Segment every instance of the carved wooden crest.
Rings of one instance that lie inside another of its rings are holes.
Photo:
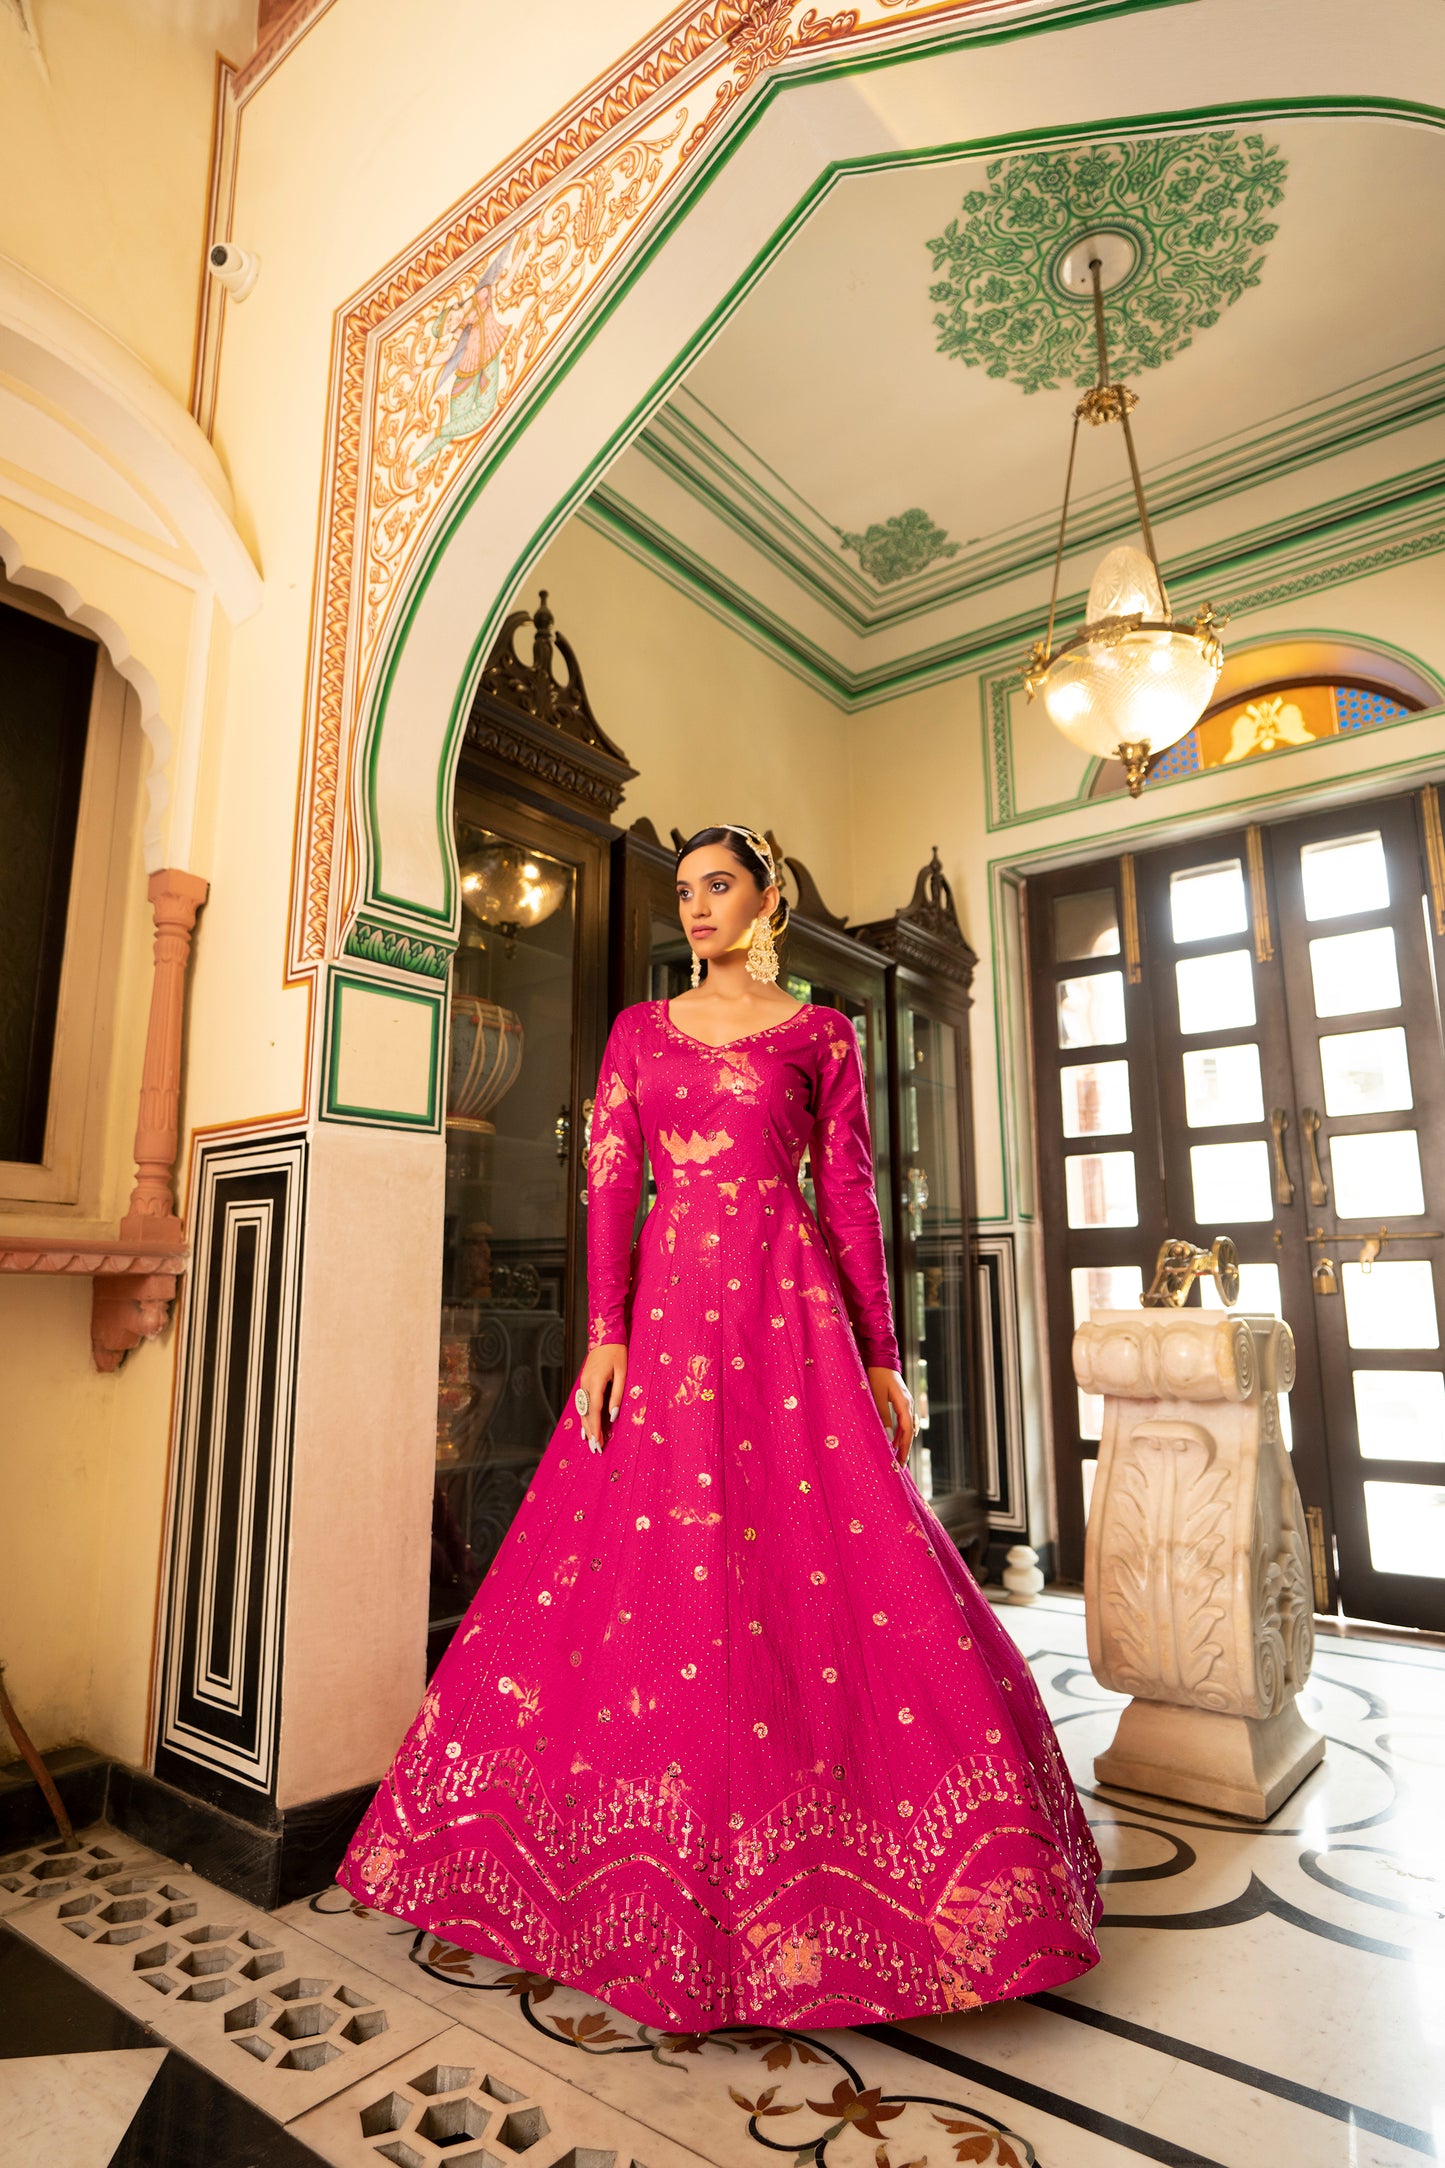
[[[901,966],[934,972],[968,990],[978,959],[963,934],[951,890],[935,844],[929,862],[919,870],[910,902],[888,919],[870,922],[853,929],[861,940],[893,957]]]
[[[573,647],[557,630],[543,589],[535,612],[518,609],[507,616],[484,669],[465,733],[466,748],[519,771],[590,810],[610,814],[620,801],[626,784],[637,772],[595,719]],[[518,653],[517,634],[529,624],[533,632],[531,660]],[[556,675],[557,657],[565,666],[566,677]]]

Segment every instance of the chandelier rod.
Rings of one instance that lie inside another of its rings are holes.
[[[1157,580],[1161,604],[1161,614],[1167,619],[1170,615],[1168,595],[1156,550],[1129,418],[1129,402],[1122,385],[1114,387],[1118,395],[1117,411],[1122,427],[1143,541]],[[1091,257],[1089,265],[1092,285],[1100,390],[1109,388],[1109,365],[1106,341],[1101,280],[1102,260],[1096,255]]]
[[[1071,489],[1081,414],[1076,410],[1073,423],[1054,564],[1044,651],[1045,657],[1052,654],[1055,621]]]

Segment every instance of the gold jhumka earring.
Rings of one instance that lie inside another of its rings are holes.
[[[691,961],[691,985],[694,989],[698,987],[701,981],[702,974],[701,967],[701,960],[699,952],[694,948]]]
[[[771,922],[767,915],[760,913],[755,921],[747,953],[745,968],[750,976],[758,983],[775,982],[779,971],[779,961]]]

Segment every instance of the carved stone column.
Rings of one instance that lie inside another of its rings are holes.
[[[1086,1534],[1085,1599],[1090,1664],[1101,1684],[1134,1697],[1121,1716],[1113,1744],[1094,1761],[1100,1781],[1260,1820],[1269,1817],[1323,1757],[1324,1739],[1304,1722],[1295,1701],[1313,1660],[1312,1597],[1303,1509],[1280,1430],[1278,1396],[1294,1382],[1294,1345],[1288,1326],[1272,1318],[1189,1308],[1099,1313],[1075,1334],[1072,1359],[1079,1386],[1105,1398],[1102,1439]]]
[[[154,971],[135,1145],[137,1175],[127,1214],[121,1223],[121,1238],[157,1247],[184,1241],[184,1229],[175,1212],[173,1169],[177,1151],[183,1008],[187,970],[196,916],[208,893],[208,883],[200,877],[169,868],[152,874],[147,890],[155,915]]]
[[[142,1340],[156,1338],[166,1325],[185,1253],[185,1229],[176,1211],[173,1173],[177,1150],[185,985],[196,916],[209,891],[206,880],[178,869],[164,869],[151,875],[147,889],[155,917],[154,966],[135,1145],[137,1171],[128,1211],[120,1225],[120,1243],[137,1248],[136,1270],[111,1270],[93,1280],[92,1349],[97,1369],[115,1371]]]

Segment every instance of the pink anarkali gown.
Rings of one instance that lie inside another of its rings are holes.
[[[859,1050],[847,1017],[819,1004],[716,1050],[694,1041],[655,1000],[624,1009],[611,1031],[598,1084],[588,1162],[590,1343],[627,1343],[623,1410],[592,1453],[569,1401],[512,1525],[348,1851],[339,1879],[355,1898],[459,1945],[581,1989],[636,2021],[692,2033],[740,2023],[811,2029],[955,2010],[1055,1986],[1095,1964],[1099,1856],[1028,1668],[889,1442],[864,1365],[897,1366]],[[645,1150],[657,1175],[657,1198],[632,1249]],[[817,1217],[799,1189],[803,1150],[809,1149]]]

